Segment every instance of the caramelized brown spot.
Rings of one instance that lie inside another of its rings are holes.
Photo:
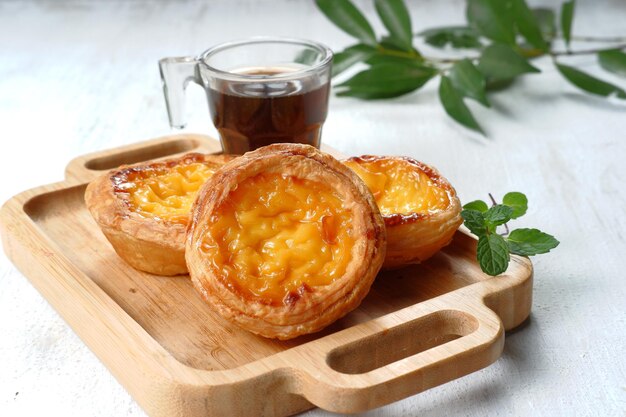
[[[290,292],[285,295],[285,296],[283,300],[284,305],[292,306],[293,305],[301,298],[301,295],[295,292]]]
[[[302,283],[297,289],[296,293],[292,291],[286,294],[283,300],[284,305],[292,306],[306,293],[313,292],[313,289],[306,283]]]
[[[399,214],[395,213],[397,214],[383,215],[383,218],[386,226],[393,226],[411,223],[428,217],[428,214],[421,213]]]
[[[303,295],[308,292],[308,293],[313,292],[313,289],[306,283],[302,283],[298,289],[298,294],[302,296]]]

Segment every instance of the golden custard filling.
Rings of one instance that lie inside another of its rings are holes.
[[[351,259],[351,253],[354,243],[351,226],[352,213],[343,207],[341,197],[326,184],[275,173],[263,173],[243,181],[230,194],[228,198],[212,215],[207,225],[201,243],[202,249],[212,261],[216,271],[230,287],[248,296],[268,301],[273,304],[291,304],[316,287],[328,285],[343,276]]]
[[[375,159],[370,161],[364,160],[358,161],[352,160],[344,161],[345,165],[352,169],[365,183],[372,193],[380,210],[383,215],[418,213],[425,214],[432,213],[447,208],[450,204],[449,191],[438,184],[418,166],[408,161],[389,158],[385,159]]]
[[[191,207],[200,188],[213,174],[219,167],[198,162],[187,164],[180,164],[169,167],[165,166],[152,168],[134,172],[128,182],[124,183],[120,191],[127,193],[131,210],[145,217],[162,219],[169,222],[186,224],[191,211]]]

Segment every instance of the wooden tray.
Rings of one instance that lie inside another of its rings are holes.
[[[380,274],[361,307],[320,333],[282,342],[261,338],[235,327],[214,314],[194,291],[188,277],[167,278],[149,275],[130,268],[116,255],[85,208],[83,197],[86,183],[103,172],[120,165],[192,151],[219,152],[217,141],[200,135],[176,135],[80,157],[68,163],[65,181],[29,190],[9,200],[0,211],[0,223],[5,253],[151,416],[285,416],[316,406],[336,412],[358,412],[396,401],[483,368],[498,359],[504,344],[504,331],[519,325],[530,314],[532,287],[532,265],[528,259],[514,256],[507,272],[496,278],[483,274],[475,262],[475,239],[459,231],[450,245],[423,265]]]

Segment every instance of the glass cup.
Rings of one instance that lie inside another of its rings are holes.
[[[240,154],[276,142],[305,143],[319,148],[322,128],[327,114],[330,85],[332,54],[330,49],[316,42],[295,39],[258,37],[221,44],[207,50],[197,57],[162,58],[159,63],[170,124],[174,128],[184,128],[184,95],[186,87],[191,80],[205,89],[213,122],[218,131],[224,153]]]

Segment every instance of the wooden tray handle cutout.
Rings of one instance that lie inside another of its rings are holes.
[[[504,328],[498,316],[483,304],[474,303],[463,306],[440,306],[440,310],[420,311],[419,305],[409,309],[419,314],[405,323],[373,330],[364,337],[357,338],[332,349],[321,360],[303,361],[299,370],[301,395],[320,408],[335,412],[360,412],[381,406],[415,394],[483,368],[494,362],[501,354],[504,343]]]
[[[156,159],[169,158],[191,152],[217,153],[221,151],[219,144],[213,139],[207,136],[195,134],[182,134],[168,136],[141,142],[112,150],[99,151],[76,158],[69,162],[65,171],[66,180],[82,183],[89,182],[106,171],[125,165]]]

